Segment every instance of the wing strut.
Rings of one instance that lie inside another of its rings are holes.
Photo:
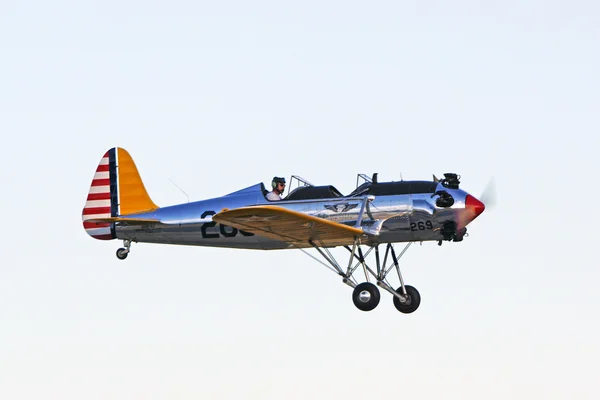
[[[364,254],[361,247],[360,238],[355,238],[351,249],[348,245],[343,247],[350,252],[347,269],[344,271],[337,260],[329,250],[320,240],[310,240],[309,244],[316,249],[327,263],[326,264],[303,249],[299,248],[303,252],[343,278],[342,282],[354,288],[358,286],[357,282],[354,276],[354,272],[361,266],[365,275],[366,282],[370,282],[369,276],[374,278],[378,286],[389,292],[401,302],[405,302],[406,298],[409,294],[401,273],[398,259],[399,260],[414,242],[408,242],[398,257],[391,243],[387,243],[383,263],[380,262],[379,251],[379,245],[369,246],[368,250]],[[393,289],[387,278],[389,273],[395,267],[398,277],[401,286],[396,290]],[[370,268],[365,260],[374,249],[375,255],[376,271]],[[391,253],[392,263],[387,267],[387,260]],[[355,259],[358,261],[353,265]]]

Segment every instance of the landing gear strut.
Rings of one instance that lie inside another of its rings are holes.
[[[125,246],[124,248],[120,248],[116,251],[116,255],[118,259],[122,260],[126,259],[130,251],[131,244],[131,240],[123,240],[123,245]]]
[[[362,311],[372,311],[380,302],[380,292],[377,286],[392,294],[395,307],[402,313],[412,313],[420,306],[420,294],[414,287],[404,284],[398,261],[413,243],[408,242],[398,257],[391,243],[387,244],[383,262],[380,261],[379,245],[370,246],[364,254],[360,244],[360,239],[356,238],[352,247],[344,246],[350,253],[347,269],[343,269],[327,248],[312,241],[309,242],[320,254],[329,265],[317,260],[343,278],[343,282],[354,288],[352,296],[355,306]],[[389,272],[395,267],[401,286],[395,291],[387,279]],[[358,284],[352,275],[361,265],[366,281]],[[365,259],[374,250],[375,256],[376,272],[368,266]],[[376,285],[368,281],[370,276],[376,279]],[[388,267],[387,261],[390,255],[393,263]],[[310,257],[316,258],[306,252]]]

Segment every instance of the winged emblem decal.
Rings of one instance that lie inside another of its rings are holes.
[[[358,206],[358,203],[349,203],[345,202],[347,203],[339,203],[327,205],[324,205],[325,208],[334,212],[341,213],[346,212],[355,208]]]

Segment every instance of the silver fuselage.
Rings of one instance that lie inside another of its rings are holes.
[[[447,221],[466,221],[462,217],[466,211],[465,204],[467,193],[460,189],[447,189],[438,184],[438,190],[446,190],[454,199],[454,204],[447,208],[437,207],[432,193],[418,193],[395,195],[379,195],[366,202],[364,196],[326,198],[270,202],[264,198],[263,185],[257,184],[222,197],[160,208],[148,213],[135,214],[140,218],[156,219],[163,222],[138,225],[115,224],[116,238],[137,242],[252,249],[283,249],[291,247],[288,243],[244,232],[212,221],[212,216],[222,210],[265,204],[274,205],[321,218],[354,226],[359,218],[362,203],[365,202],[366,206],[361,218],[360,226],[367,230],[375,224],[380,224],[378,235],[369,237],[362,242],[368,245],[390,242],[429,241],[438,241],[443,239],[442,228]],[[461,224],[466,226],[470,220]]]

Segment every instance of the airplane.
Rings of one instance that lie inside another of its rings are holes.
[[[96,169],[82,214],[84,230],[92,237],[101,240],[121,239],[124,246],[116,251],[117,259],[124,260],[130,254],[132,242],[266,250],[299,249],[340,276],[343,282],[353,288],[352,298],[355,306],[362,311],[372,311],[380,302],[380,287],[391,294],[395,308],[406,315],[413,312],[420,306],[421,298],[417,289],[403,282],[399,260],[414,242],[436,241],[440,246],[444,241],[461,242],[466,235],[468,225],[486,209],[484,203],[460,188],[460,175],[446,172],[441,180],[434,176],[432,181],[399,181],[379,182],[377,172],[371,176],[358,173],[356,189],[346,196],[331,185],[316,186],[299,176],[292,175],[287,195],[279,201],[269,201],[266,197],[268,191],[262,182],[216,198],[162,207],[157,206],[150,198],[131,155],[124,148],[114,147],[105,153]],[[349,261],[341,265],[329,249],[340,246],[349,251]],[[394,268],[401,286],[394,289],[388,278]],[[398,254],[394,248],[394,243],[404,243],[404,249]],[[366,280],[359,283],[358,272],[360,267]],[[367,264],[367,258],[373,252],[375,261]],[[311,248],[316,249],[318,256],[306,252]],[[379,246],[385,246],[383,261]]]

